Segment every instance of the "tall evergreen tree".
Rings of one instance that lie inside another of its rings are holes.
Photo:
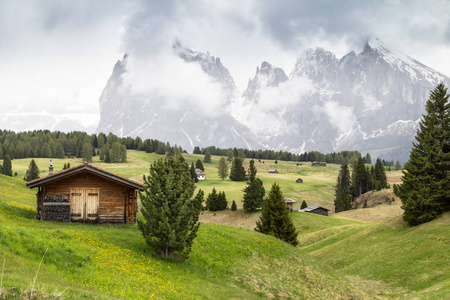
[[[353,170],[352,178],[353,188],[353,193],[355,197],[357,197],[364,193],[368,191],[369,178],[369,174],[366,169],[363,161],[361,157],[360,156],[357,160],[355,167]]]
[[[349,210],[351,209],[351,203],[352,199],[351,186],[350,173],[347,164],[342,164],[340,170],[337,180],[335,191],[335,202],[334,200],[335,208],[335,212],[339,212]]]
[[[11,159],[9,155],[5,155],[4,157],[3,164],[3,174],[8,176],[12,176],[12,166]]]
[[[365,163],[369,164],[373,164],[372,163],[371,157],[369,153],[367,153],[365,157]]]
[[[245,181],[246,179],[246,173],[245,169],[242,164],[242,160],[235,156],[232,162],[230,173],[230,179],[233,181]]]
[[[294,246],[298,246],[297,234],[298,234],[294,225],[291,219],[290,214],[286,207],[283,194],[279,186],[275,183],[274,183],[269,193],[268,197],[264,202],[260,218],[256,223],[255,231],[276,237]]]
[[[159,254],[165,257],[177,259],[185,259],[189,256],[194,238],[196,237],[199,226],[198,220],[202,205],[204,192],[200,190],[195,198],[192,198],[195,190],[195,185],[189,173],[189,168],[187,164],[175,159],[166,160],[160,159],[150,166],[150,174],[146,178],[144,175],[144,192],[140,193],[142,204],[141,211],[143,216],[143,220],[138,220],[138,227],[142,233],[145,240],[149,247]]]
[[[420,123],[410,155],[409,160],[404,166],[403,176],[402,179],[403,183],[398,187],[398,194],[402,201],[404,210],[403,219],[411,225],[417,225],[431,220],[443,212],[450,210],[450,114],[449,94],[446,87],[442,84],[438,84],[436,88],[431,92],[429,98],[426,103],[426,111]]]
[[[233,200],[232,203],[231,207],[231,211],[236,211],[237,210],[237,206],[235,200]]]
[[[196,168],[202,170],[204,173],[204,168],[203,164],[199,158],[196,162]]]
[[[190,174],[191,178],[195,181],[193,182],[198,182],[198,177],[195,171],[194,163],[193,162],[191,163]]]
[[[234,154],[232,149],[228,149],[227,152],[227,160],[228,162],[232,162],[233,158],[233,156]]]
[[[219,176],[223,181],[228,175],[228,165],[226,160],[224,156],[222,156],[219,161],[218,166],[218,172]]]
[[[374,169],[373,177],[374,183],[374,187],[376,190],[380,190],[384,188],[387,188],[387,179],[385,169],[382,163],[380,158],[377,158],[376,163]]]
[[[244,188],[243,205],[244,210],[250,211],[254,211],[262,206],[265,194],[265,190],[263,186],[263,182],[258,178],[256,178],[257,169],[254,165],[254,161],[253,158],[250,162],[250,167],[249,174],[250,172],[249,180],[246,187]]]
[[[39,175],[40,171],[37,165],[36,164],[34,159],[32,159],[26,172],[26,174],[24,178],[25,181],[29,181],[34,180],[39,178]]]
[[[217,211],[226,209],[226,208],[228,204],[226,198],[226,196],[224,192],[219,192],[218,194],[215,188],[213,188],[212,192],[208,194],[206,202],[206,208],[211,211]]]
[[[204,162],[206,163],[210,163],[211,161],[211,155],[208,149],[207,151],[206,149],[204,157]]]
[[[90,143],[84,143],[82,147],[81,156],[85,162],[91,162],[92,160],[92,147]]]
[[[402,167],[401,163],[397,160],[395,166],[395,170],[401,170],[402,168]]]

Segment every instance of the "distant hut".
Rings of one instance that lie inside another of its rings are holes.
[[[310,165],[313,166],[322,166],[326,167],[326,162],[314,162]]]
[[[205,173],[200,169],[196,168],[198,169],[195,169],[195,170],[198,180],[206,180],[206,173]]]
[[[296,203],[298,202],[290,198],[284,198],[286,205],[288,210],[292,211],[292,207],[294,203]]]
[[[312,205],[300,210],[302,212],[308,212],[317,214],[321,215],[328,216],[328,211],[331,211],[328,209],[320,206],[314,205]]]
[[[297,166],[301,166],[303,164],[301,163],[297,163]]]
[[[271,173],[278,174],[278,171],[276,170],[268,170],[268,173]]]
[[[296,181],[296,183],[303,183],[303,180],[300,178],[299,177]]]
[[[33,188],[38,187],[37,198],[37,213],[36,218],[40,220],[45,220],[69,222],[112,223],[132,223],[136,222],[137,199],[137,190],[143,191],[143,184],[134,180],[122,177],[105,170],[96,167],[90,164],[86,163],[81,165],[58,172],[26,183],[26,187]]]

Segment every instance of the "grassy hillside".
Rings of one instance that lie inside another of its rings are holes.
[[[398,199],[389,205],[384,203],[393,197],[391,189],[364,195],[370,208],[353,210],[326,217],[307,213],[293,212],[291,216],[299,232],[300,247],[294,248],[253,231],[259,212],[249,213],[242,211],[203,212],[200,218],[203,223],[188,261],[181,263],[173,263],[152,257],[135,225],[117,226],[96,226],[35,221],[35,192],[25,188],[23,180],[0,176],[0,268],[5,260],[2,289],[12,296],[21,297],[29,293],[43,254],[47,250],[35,286],[40,296],[80,299],[139,298],[200,298],[245,299],[272,298],[313,299],[359,298],[380,299],[400,298],[413,299],[447,299],[450,292],[450,215],[446,214],[435,221],[415,227],[405,226],[401,219],[402,210]],[[266,161],[255,164],[267,191],[273,182],[280,184],[285,195],[298,201],[296,209],[304,199],[309,204],[317,204],[333,208],[333,189],[340,166],[312,167],[309,163],[299,166],[292,162]],[[127,164],[104,164],[94,160],[96,165],[126,177],[142,180],[142,174],[148,174],[149,163],[162,156],[129,150]],[[242,207],[242,193],[245,183],[219,179],[216,168],[219,157],[212,156],[212,163],[204,164],[208,180],[197,185],[208,193],[213,187],[226,192],[229,202],[236,200],[238,207]],[[21,179],[31,159],[13,160],[13,169]],[[72,166],[79,164],[79,159],[52,160],[56,170],[61,169],[64,163],[70,162]],[[400,171],[387,172],[389,182],[398,182],[401,175]],[[37,159],[38,166],[46,175],[49,159]],[[203,155],[184,155],[188,163],[203,159]],[[277,169],[280,174],[268,174],[268,169]],[[299,176],[305,181],[302,185],[294,182]]]
[[[362,290],[353,286],[345,279],[334,274],[329,267],[312,258],[299,248],[294,248],[278,240],[246,229],[206,223],[202,225],[189,259],[182,263],[174,263],[153,257],[148,252],[147,247],[135,225],[117,226],[98,226],[38,221],[34,219],[35,193],[26,188],[23,181],[0,175],[0,265],[5,262],[2,274],[2,295],[7,294],[11,298],[29,298],[34,283],[33,295],[39,298],[90,299],[128,298],[133,299],[151,298],[156,299],[232,299],[289,298],[329,299],[333,298],[354,299],[367,297]]]

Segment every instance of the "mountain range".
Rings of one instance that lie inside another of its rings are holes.
[[[175,42],[171,50],[182,63],[181,68],[197,66],[209,80],[210,85],[219,91],[220,101],[196,101],[201,90],[195,95],[188,91],[184,95],[181,82],[170,82],[174,89],[181,89],[174,99],[154,89],[145,93],[135,93],[129,80],[128,55],[117,62],[100,98],[100,119],[97,132],[111,132],[120,136],[137,136],[167,141],[190,151],[196,146],[204,147],[213,145],[222,148],[274,149],[299,153],[306,151],[319,151],[325,153],[346,150],[355,150],[388,160],[406,161],[430,91],[441,81],[448,86],[449,78],[400,52],[389,48],[379,39],[373,39],[366,42],[361,53],[350,52],[339,59],[332,53],[320,48],[310,49],[301,54],[289,75],[284,70],[264,61],[257,67],[254,77],[249,79],[247,87],[243,92],[239,92],[232,76],[219,58],[183,47],[179,42]]]

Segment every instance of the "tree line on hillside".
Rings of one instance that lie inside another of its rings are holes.
[[[356,160],[351,161],[352,173],[350,177],[350,171],[347,164],[342,164],[340,169],[335,188],[335,213],[352,209],[352,206],[356,198],[369,191],[385,189],[389,187],[384,166],[379,158],[376,161],[375,165],[367,166],[361,156]]]
[[[10,159],[33,158],[56,158],[73,157],[82,158],[86,161],[91,161],[94,156],[99,155],[101,159],[107,162],[122,162],[126,161],[126,149],[132,149],[152,153],[165,154],[168,156],[173,156],[177,153],[183,152],[182,147],[174,146],[157,140],[149,139],[143,140],[139,137],[134,138],[128,137],[124,138],[120,138],[111,133],[107,135],[103,133],[89,135],[85,132],[76,131],[65,133],[59,131],[39,130],[15,133],[17,132],[6,130],[0,130],[0,159],[4,159],[7,155]]]

